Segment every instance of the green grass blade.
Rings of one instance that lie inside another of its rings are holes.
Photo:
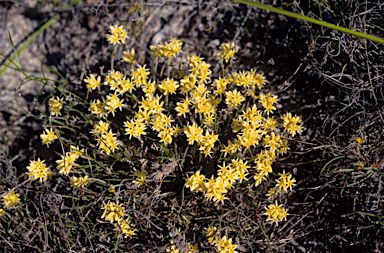
[[[15,56],[16,63],[18,68],[20,69],[21,68],[18,56],[18,54],[15,47],[13,42],[11,36],[10,32],[8,30],[9,36],[9,38],[11,42],[12,46]]]
[[[321,173],[324,172],[327,166],[334,161],[338,159],[344,158],[346,156],[338,156],[340,157],[336,157],[325,164],[321,171]]]
[[[359,184],[364,181],[370,177],[371,177],[374,172],[372,171],[370,174],[361,180],[357,182],[347,185],[347,187],[349,187],[353,186],[357,184]]]
[[[299,14],[284,10],[277,8],[264,4],[253,2],[246,0],[233,0],[237,3],[241,3],[249,5],[258,8],[271,11],[279,14],[295,18],[313,23],[319,25],[326,27],[346,33],[365,39],[378,43],[379,43],[384,45],[384,39],[352,30],[347,28],[342,27],[319,20],[312,18]]]
[[[30,44],[35,37],[36,37],[48,27],[58,18],[60,17],[60,14],[56,14],[55,16],[50,19],[41,27],[34,33],[29,37],[23,45],[15,54],[11,59],[13,61],[17,56],[18,55]],[[75,0],[75,1],[65,7],[64,10],[66,10],[78,3],[82,1],[83,0]],[[8,61],[5,65],[1,70],[0,73],[0,77],[6,69],[12,63]],[[18,59],[15,60],[18,62]]]

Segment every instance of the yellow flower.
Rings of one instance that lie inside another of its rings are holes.
[[[120,223],[123,218],[124,214],[125,208],[117,202],[116,204],[113,202],[108,201],[108,203],[103,205],[102,209],[104,209],[104,212],[101,218],[106,218],[104,219],[113,223],[115,221],[118,223]]]
[[[223,237],[217,241],[217,249],[219,253],[224,253],[231,252],[233,253],[238,252],[234,250],[238,247],[238,245],[232,244],[232,238],[227,239],[227,237],[225,236]]]
[[[86,88],[90,90],[89,91],[95,90],[96,88],[100,86],[101,78],[99,75],[96,80],[96,76],[98,75],[91,74],[89,78],[84,79],[84,82],[87,83]]]
[[[229,60],[231,58],[235,55],[234,54],[238,52],[239,48],[240,47],[236,46],[234,42],[230,43],[224,43],[220,45],[220,51],[218,54],[221,60],[226,62],[226,64]]]
[[[189,187],[191,191],[201,191],[204,189],[205,185],[204,180],[205,182],[205,177],[204,175],[200,175],[200,171],[197,171],[196,173],[187,179],[186,186],[188,189]]]
[[[116,44],[120,44],[120,39],[118,35],[110,34],[112,35],[108,35],[106,36],[108,41],[109,42],[114,45]]]
[[[224,78],[223,78],[219,77],[221,78],[215,80],[213,84],[213,88],[214,87],[217,89],[213,92],[216,94],[222,94],[225,90],[229,82],[228,79]]]
[[[130,226],[128,222],[130,222],[129,221],[128,217],[127,219],[119,221],[118,220],[116,231],[118,231],[118,235],[120,236],[121,234],[125,237],[123,238],[132,237],[130,236],[135,235],[134,231]]]
[[[120,44],[120,42],[124,44],[125,43],[125,39],[128,37],[127,33],[123,27],[124,26],[120,26],[114,25],[115,26],[110,26],[110,32],[112,33],[106,36],[108,41],[112,44],[114,45],[116,44]]]
[[[190,75],[188,76],[184,76],[180,81],[180,86],[181,92],[182,94],[186,94],[194,88],[196,83],[196,76],[194,75]]]
[[[291,113],[288,113],[282,117],[284,121],[283,125],[284,125],[285,130],[286,130],[291,133],[292,137],[294,137],[296,133],[301,133],[303,129],[302,130],[302,125],[300,124],[302,121],[300,117],[296,116],[292,117]]]
[[[29,171],[28,176],[34,180],[39,179],[40,179],[40,182],[45,181],[50,177],[52,176],[52,173],[50,169],[46,167],[44,161],[40,161],[40,157],[37,161],[30,161],[30,165],[26,167],[28,170]]]
[[[265,110],[267,113],[268,114],[272,112],[274,110],[276,110],[276,107],[273,105],[277,103],[278,97],[269,93],[265,94],[261,93],[259,96],[259,101],[265,109]]]
[[[16,206],[20,201],[19,196],[20,196],[19,194],[14,192],[14,190],[13,190],[8,193],[8,194],[4,196],[4,203],[3,203],[5,208],[10,208]]]
[[[6,213],[6,211],[5,210],[1,208],[0,211],[0,217],[5,215]]]
[[[71,186],[78,187],[86,186],[84,185],[88,182],[86,182],[88,178],[87,174],[86,176],[77,178],[78,177],[73,176],[72,179],[73,180],[70,184]]]
[[[159,85],[159,88],[164,92],[164,96],[165,95],[169,94],[167,93],[174,94],[176,93],[176,90],[179,86],[175,80],[167,78],[168,79],[163,80]]]
[[[98,99],[90,103],[90,106],[88,110],[93,114],[99,115],[99,117],[106,115],[105,110],[105,104],[103,103]]]
[[[123,59],[122,57],[122,61],[126,62],[130,64],[134,64],[135,62],[134,58],[135,56],[135,50],[132,48],[130,52],[126,51],[122,52],[124,53]]]
[[[138,66],[138,67],[131,75],[133,78],[134,82],[135,82],[137,87],[146,83],[147,77],[150,73],[145,67],[145,65],[143,66]]]
[[[40,138],[41,138],[43,143],[44,143],[45,145],[46,143],[48,148],[50,143],[51,144],[54,140],[58,138],[53,131],[51,127],[50,131],[49,129],[44,130],[47,132],[42,134],[41,133]]]
[[[107,95],[107,98],[105,102],[105,110],[111,113],[112,113],[113,116],[115,116],[115,112],[117,108],[119,108],[121,112],[123,107],[125,108],[128,106],[124,104],[123,103],[123,99],[120,99],[117,94],[118,93],[113,93],[115,94],[111,94]]]
[[[108,131],[109,125],[111,123],[105,122],[104,123],[101,119],[98,124],[97,122],[94,126],[94,129],[89,133],[91,133],[97,136],[98,135],[104,134]]]
[[[198,126],[197,125],[194,121],[192,125],[192,126],[187,125],[184,129],[184,133],[188,139],[189,145],[193,145],[193,144],[195,140],[197,142],[202,141],[203,135],[203,129]]]
[[[55,116],[56,115],[61,115],[60,110],[62,109],[63,103],[63,98],[56,97],[56,99],[54,98],[50,98],[48,102],[49,108],[49,112],[50,110],[51,115]]]
[[[174,109],[178,112],[177,116],[179,116],[183,115],[185,118],[185,114],[189,112],[189,106],[190,100],[187,98],[185,99],[181,102],[177,102],[177,107]]]
[[[96,145],[99,145],[99,149],[108,155],[116,150],[120,144],[120,143],[117,139],[117,138],[114,133],[113,134],[111,129],[108,133],[106,133],[102,134],[100,138],[97,139],[98,144]]]
[[[114,193],[115,191],[115,187],[112,185],[110,185],[110,188],[108,190],[109,192]]]
[[[172,247],[166,249],[166,252],[171,253],[179,253],[179,249],[178,248],[177,250],[175,245],[170,246]]]
[[[362,139],[359,137],[355,139],[355,141],[358,145],[359,147],[364,141],[364,139]]]
[[[195,253],[199,252],[198,250],[198,246],[197,242],[195,245],[193,245],[190,243],[188,243],[188,251],[187,249],[186,253]]]
[[[60,168],[59,173],[64,175],[68,175],[70,171],[75,164],[75,162],[78,157],[76,154],[71,154],[70,156],[69,152],[64,155],[63,157],[61,154],[62,159],[58,160],[56,160],[58,170]]]
[[[243,95],[235,89],[233,92],[229,91],[225,93],[226,95],[225,103],[232,108],[234,108],[241,104],[245,99]]]
[[[131,120],[130,122],[126,121],[124,123],[126,134],[129,134],[130,136],[129,138],[130,140],[133,135],[136,138],[141,139],[141,135],[146,135],[146,133],[144,130],[146,129],[146,125],[139,119],[140,120]]]
[[[276,201],[275,205],[272,204],[267,207],[269,208],[265,207],[265,208],[267,211],[263,214],[268,216],[267,219],[267,221],[272,221],[276,223],[277,226],[279,224],[277,223],[285,219],[286,220],[287,215],[288,215],[284,208],[278,205]]]
[[[171,58],[175,56],[181,52],[181,50],[182,42],[174,38],[168,43],[164,44],[160,44],[157,46],[150,46],[150,50],[152,55],[155,59],[160,57]]]

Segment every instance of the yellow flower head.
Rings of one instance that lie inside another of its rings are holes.
[[[30,161],[30,165],[26,167],[28,170],[29,171],[28,176],[34,180],[39,179],[40,179],[40,182],[45,181],[52,176],[52,173],[50,169],[51,168],[47,168],[44,162],[45,161],[40,161],[40,157],[37,161]]]
[[[122,26],[112,25],[114,26],[110,26],[110,34],[106,36],[108,41],[109,42],[114,45],[116,44],[120,44],[120,42],[124,44],[125,42],[125,40],[128,36],[126,31]]]
[[[5,208],[10,208],[16,206],[20,201],[19,196],[20,196],[19,194],[14,192],[14,190],[13,190],[8,193],[8,194],[4,196],[4,201],[3,203]]]
[[[60,110],[62,109],[63,105],[63,98],[58,98],[60,97],[53,98],[53,97],[49,99],[48,103],[49,107],[49,112],[50,110],[51,115],[55,116],[56,115],[61,115]]]
[[[124,52],[124,57],[123,55],[122,61],[126,62],[130,64],[134,64],[135,62],[134,58],[135,56],[135,50],[132,48],[130,52],[128,51],[124,51],[123,54]]]
[[[90,91],[94,90],[100,86],[101,81],[101,77],[99,76],[96,78],[97,75],[91,74],[88,78],[84,79],[84,82],[87,84],[86,87]]]
[[[230,58],[234,57],[235,53],[237,53],[239,49],[239,47],[234,44],[236,43],[233,42],[231,43],[224,43],[220,45],[220,51],[218,54],[221,60],[226,62],[226,63],[228,62]]]
[[[86,182],[88,178],[87,174],[86,176],[77,178],[78,177],[73,176],[72,179],[71,186],[73,186],[77,188],[85,186],[87,182]]]
[[[46,146],[49,147],[49,143],[50,144],[55,140],[58,138],[55,134],[53,130],[52,131],[52,127],[49,131],[49,129],[44,130],[47,132],[42,134],[41,133],[40,138],[41,138],[43,143],[48,145]]]

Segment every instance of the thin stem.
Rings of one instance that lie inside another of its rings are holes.
[[[117,43],[114,48],[113,52],[111,56],[111,69],[113,72],[114,68],[114,56],[117,50]]]

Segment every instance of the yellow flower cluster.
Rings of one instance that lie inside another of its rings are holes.
[[[96,136],[97,136],[107,133],[107,132],[109,128],[110,123],[106,122],[103,122],[101,119],[98,123],[94,124],[93,130],[91,130],[91,133]]]
[[[272,172],[272,164],[277,157],[286,153],[289,148],[287,140],[280,127],[288,131],[292,136],[302,132],[302,123],[300,118],[289,113],[279,119],[272,115],[277,109],[278,97],[270,93],[256,93],[267,83],[264,75],[254,70],[230,73],[215,80],[211,80],[211,66],[200,57],[195,55],[188,55],[189,69],[185,76],[180,80],[169,77],[158,81],[148,81],[150,71],[144,66],[137,65],[128,76],[118,71],[110,71],[105,78],[104,84],[115,93],[107,94],[104,104],[98,99],[92,102],[89,109],[94,114],[103,117],[110,113],[114,116],[116,111],[125,107],[124,102],[125,97],[118,97],[128,92],[128,96],[138,103],[132,108],[137,108],[133,118],[129,118],[124,122],[125,134],[140,139],[145,135],[155,132],[160,142],[166,145],[171,144],[173,140],[179,133],[187,139],[189,145],[196,145],[204,156],[211,156],[220,149],[216,146],[219,141],[218,125],[233,115],[231,127],[234,136],[221,151],[223,155],[251,152],[256,148],[263,147],[254,160],[256,172],[254,176],[256,186],[260,185]],[[223,202],[226,194],[236,181],[245,180],[250,166],[246,161],[232,159],[229,165],[224,164],[219,166],[218,175],[207,178],[198,171],[187,180],[186,186],[192,191],[203,192],[206,199],[216,202]],[[101,150],[108,155],[120,147],[120,142],[109,127],[109,123],[99,121],[92,131]],[[150,47],[153,58],[171,58],[181,52],[181,42],[174,38],[168,44]],[[227,63],[239,49],[234,43],[222,44],[220,58]],[[286,177],[278,180],[275,191],[286,191],[294,185],[295,181],[291,176],[284,173]],[[133,172],[134,183],[141,185],[145,182],[147,176],[143,170]],[[134,50],[125,53],[123,60],[132,64],[134,60]],[[179,93],[185,95],[174,105],[174,100],[168,96]],[[228,239],[222,241],[223,253],[227,245]],[[245,108],[244,102],[254,102]],[[155,95],[157,90],[161,91],[161,95]],[[182,129],[177,125],[180,121]]]
[[[229,91],[225,93],[226,95],[225,103],[229,106],[229,107],[234,108],[238,106],[244,101],[245,101],[245,97],[239,92],[235,89],[234,91]]]
[[[16,206],[20,201],[19,196],[20,196],[19,194],[14,192],[14,190],[13,190],[8,193],[8,194],[4,196],[4,200],[3,204],[5,208],[10,208]]]
[[[271,201],[275,198],[281,194],[288,191],[288,187],[292,192],[292,187],[296,184],[293,184],[297,181],[289,174],[286,174],[284,170],[282,174],[280,174],[280,178],[276,180],[277,184],[276,182],[275,188],[271,188],[266,195],[269,198],[267,199]]]
[[[70,151],[65,153],[64,157],[62,154],[61,157],[63,159],[56,160],[57,166],[58,170],[59,168],[59,173],[64,175],[67,176],[70,172],[73,167],[73,166],[77,165],[75,163],[76,161],[84,151],[84,149],[79,150],[79,148],[71,145],[70,147]]]
[[[120,142],[112,131],[113,130],[109,130],[109,132],[106,132],[100,135],[96,140],[100,150],[106,154],[109,155],[110,153],[114,153],[115,150],[119,148]]]
[[[117,138],[113,132],[109,128],[110,123],[104,122],[101,119],[98,123],[94,124],[94,128],[89,132],[96,136],[97,145],[98,145],[100,150],[106,154],[109,155],[110,153],[114,153],[115,150],[118,149],[121,143]]]
[[[235,249],[239,246],[238,245],[232,244],[232,238],[228,238],[225,236],[221,238],[219,237],[219,233],[217,227],[211,227],[207,229],[206,232],[205,236],[208,237],[208,242],[211,244],[216,246],[219,253],[236,253]]]
[[[171,58],[178,55],[181,51],[182,42],[178,40],[175,38],[174,38],[168,43],[162,44],[155,46],[150,46],[150,50],[152,55],[155,59],[158,58],[164,57],[167,58]]]
[[[102,117],[106,116],[106,113],[104,107],[105,107],[104,103],[103,103],[98,99],[90,103],[89,111],[93,114],[98,115],[96,116]]]
[[[70,185],[78,188],[81,187],[85,186],[87,182],[88,177],[87,175],[83,177],[77,177],[73,176],[72,179],[72,183],[71,181]]]
[[[107,95],[107,98],[105,102],[105,110],[110,113],[112,113],[113,116],[115,116],[115,112],[117,108],[119,108],[121,112],[123,107],[125,107],[127,106],[123,104],[123,100],[118,97],[117,93],[113,93],[115,94],[111,94]]]
[[[294,184],[296,181],[292,176],[291,174],[286,174],[284,170],[280,178],[276,180],[277,182],[277,187],[282,191],[287,192],[288,187],[292,192],[292,187],[296,184]]]
[[[115,223],[116,229],[114,229],[118,232],[118,236],[123,235],[125,239],[126,237],[131,236],[135,234],[130,225],[129,224],[129,218],[124,219],[125,213],[124,215],[125,208],[117,202],[116,203],[108,201],[108,203],[103,205],[102,209],[104,209],[104,213],[102,214],[101,218],[112,223]]]
[[[91,74],[88,78],[84,79],[84,81],[86,84],[86,88],[90,91],[94,90],[100,86],[101,81],[101,77],[99,76],[96,78],[97,75]]]
[[[276,110],[276,107],[273,105],[277,103],[277,96],[269,93],[266,94],[260,93],[259,98],[260,102],[265,109],[268,115],[274,111],[272,110]]]
[[[285,220],[286,220],[287,215],[288,215],[284,208],[278,205],[276,201],[275,205],[272,204],[267,207],[265,207],[267,211],[263,214],[268,216],[267,219],[267,221],[272,221],[276,223],[276,226],[280,221]]]
[[[30,162],[29,166],[25,167],[29,170],[28,176],[34,180],[38,179],[41,181],[39,182],[45,181],[52,176],[52,172],[51,172],[50,168],[47,168],[44,162],[45,161],[41,161],[40,158],[36,161],[30,161]]]
[[[134,90],[134,85],[129,78],[128,80],[127,77],[120,72],[118,71],[112,70],[114,71],[109,71],[105,78],[104,85],[108,85],[111,91],[114,91],[122,95],[128,91],[131,92],[133,88]]]
[[[137,89],[138,88],[142,85],[145,85],[147,82],[148,75],[151,73],[145,68],[145,64],[144,66],[138,66],[135,71],[131,74],[133,81],[136,85]]]
[[[218,176],[216,179],[212,176],[209,180],[205,178],[205,176],[200,174],[200,171],[198,171],[193,175],[187,179],[186,187],[191,189],[191,191],[204,192],[206,198],[215,202],[222,202],[226,199],[225,194],[232,186],[237,180],[241,181],[245,179],[247,174],[248,165],[241,160],[237,159],[238,160],[233,159],[231,164],[227,165],[219,166]]]
[[[42,134],[41,133],[40,138],[41,138],[43,143],[47,145],[48,148],[50,143],[51,144],[54,140],[56,140],[58,138],[55,134],[53,130],[52,131],[52,127],[49,131],[49,129],[44,130],[47,132]]]
[[[146,135],[146,133],[144,130],[146,129],[146,125],[139,120],[131,120],[130,122],[126,121],[124,123],[126,134],[129,134],[129,138],[130,140],[133,135],[136,138],[140,139],[141,137],[141,135]]]
[[[227,239],[226,235],[217,242],[217,249],[219,253],[237,253],[237,251],[235,250],[238,246],[239,245],[233,244],[232,243],[232,238]]]
[[[122,61],[126,62],[130,64],[134,64],[135,62],[134,58],[135,56],[135,50],[132,48],[130,52],[128,51],[124,51],[123,54],[124,52],[124,57],[123,55]]]
[[[102,214],[101,218],[107,220],[105,221],[115,222],[115,221],[119,223],[120,222],[123,220],[125,208],[117,202],[117,203],[112,202],[108,201],[108,203],[103,205],[102,209],[104,209],[104,213]]]
[[[219,232],[217,228],[217,227],[212,226],[212,227],[207,228],[206,231],[205,235],[208,239],[208,242],[213,245],[217,243],[220,238],[219,237]]]
[[[187,57],[190,64],[189,63],[191,74],[197,78],[200,84],[208,82],[209,78],[209,77],[212,73],[213,72],[209,69],[211,65],[202,60],[204,59],[203,58],[196,56],[192,55]],[[202,95],[202,93],[199,94]]]
[[[302,126],[302,121],[300,117],[296,116],[292,117],[292,115],[291,113],[287,113],[287,114],[283,116],[284,123],[283,123],[285,130],[286,130],[294,137],[296,133],[301,133],[303,129]]]
[[[115,230],[118,232],[118,236],[122,235],[125,238],[130,237],[134,235],[135,235],[134,231],[129,224],[129,218],[122,220],[117,222]]]
[[[160,85],[159,83],[159,88],[163,91],[164,95],[173,94],[177,93],[176,92],[176,90],[179,86],[175,80],[167,78],[167,79],[161,81]]]
[[[50,98],[48,102],[50,114],[54,116],[59,115],[61,115],[60,110],[62,109],[63,105],[63,98],[58,98],[60,97],[52,98],[54,97]]]
[[[123,110],[121,109],[128,107],[123,103],[123,99],[119,98],[119,94],[122,95],[128,91],[130,92],[134,89],[134,85],[131,80],[126,78],[121,72],[117,71],[110,71],[105,78],[104,84],[109,86],[110,90],[115,92],[111,94],[108,94],[105,102],[103,103],[98,99],[90,103],[89,111],[93,114],[98,115],[96,116],[102,117],[107,116],[107,113],[112,113],[113,117],[117,109]],[[100,77],[98,77],[98,81],[100,84]],[[88,84],[87,87],[88,89]]]
[[[220,45],[220,51],[218,54],[221,60],[226,62],[226,63],[228,62],[230,58],[234,57],[235,53],[237,53],[239,49],[239,47],[234,44],[236,43],[233,42],[231,43],[224,43]]]
[[[190,100],[187,98],[185,99],[181,102],[177,102],[177,105],[175,109],[178,113],[177,116],[181,116],[181,114],[184,118],[186,116],[185,114],[189,112],[189,106]]]
[[[110,26],[110,34],[106,36],[109,43],[114,44],[112,45],[123,43],[124,45],[125,41],[125,40],[128,36],[127,32],[122,26],[112,25],[114,26]]]

